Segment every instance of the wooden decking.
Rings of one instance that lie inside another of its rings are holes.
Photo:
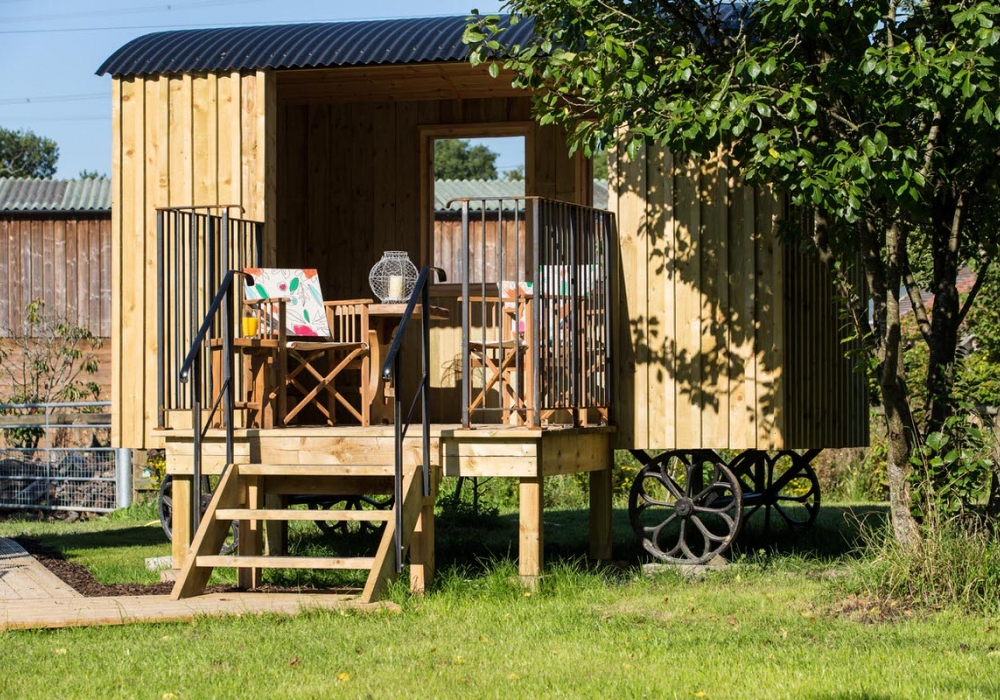
[[[512,478],[518,481],[520,521],[518,547],[520,576],[529,585],[536,581],[543,567],[544,527],[544,484],[546,477],[589,472],[590,488],[590,558],[603,560],[610,557],[611,525],[612,426],[575,427],[552,425],[538,429],[500,425],[479,425],[467,430],[455,424],[432,424],[430,428],[430,477],[433,491],[442,476]],[[262,476],[261,490],[266,505],[268,498],[296,494],[354,494],[391,493],[391,479],[380,486],[370,480],[394,463],[393,427],[345,425],[330,427],[297,427],[236,430],[233,461],[249,476],[256,465],[276,476]],[[173,477],[173,553],[175,569],[183,569],[195,536],[189,525],[192,496],[192,435],[190,430],[166,430],[159,436],[166,446],[167,470]],[[417,557],[411,563],[411,586],[420,591],[433,576],[433,505],[420,517],[415,540]],[[211,430],[203,442],[202,474],[220,474],[225,464],[225,447],[223,431]],[[402,451],[404,474],[419,468],[422,458],[419,430],[405,439]],[[367,486],[347,480],[345,468],[367,474]],[[274,506],[265,505],[265,515]],[[224,514],[234,506],[223,506]]]
[[[173,600],[167,595],[96,597],[84,597],[60,580],[14,542],[7,539],[0,539],[0,631],[6,630],[189,621],[199,616],[215,616],[265,614],[295,615],[310,609],[348,609],[361,610],[398,609],[391,603],[361,604],[356,595],[335,593],[277,593],[243,592],[213,593],[186,600]]]

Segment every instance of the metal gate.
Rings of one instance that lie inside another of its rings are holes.
[[[0,508],[109,512],[129,505],[131,496],[131,462],[129,450],[100,446],[110,438],[109,402],[73,402],[66,403],[0,404]]]

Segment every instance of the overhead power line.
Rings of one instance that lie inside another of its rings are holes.
[[[87,32],[126,31],[216,28],[222,25],[216,23],[194,23],[169,25],[163,24],[123,26],[75,27],[44,29],[26,29],[0,30],[0,35],[43,34]],[[314,18],[310,19],[283,21],[262,21],[234,23],[226,23],[224,28],[263,26],[270,26],[347,21],[355,22],[378,20],[405,19],[409,16],[398,16],[396,17],[377,17],[342,19]],[[443,17],[452,15],[422,15],[423,18]]]
[[[69,122],[92,121],[110,121],[111,114],[101,116],[97,115],[65,116],[51,117],[0,116],[0,123],[7,122],[27,123],[42,122]]]
[[[44,103],[50,103],[80,101],[104,99],[109,99],[109,93],[103,92],[101,93],[95,93],[68,95],[43,96],[29,97],[6,98],[0,99],[0,105],[26,105]]]
[[[62,19],[76,19],[80,18],[163,12],[173,12],[191,10],[211,7],[258,2],[263,0],[208,0],[210,1],[181,4],[168,4],[86,11],[79,12],[5,18],[7,23],[38,22]]]

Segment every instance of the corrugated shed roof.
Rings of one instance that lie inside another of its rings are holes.
[[[12,178],[0,177],[0,212],[25,212],[40,211],[65,213],[78,212],[111,212],[111,184],[109,179],[105,178],[70,180],[62,180],[35,178]]]
[[[447,211],[447,202],[453,199],[464,198],[486,198],[487,210],[492,211],[498,209],[498,202],[488,200],[503,197],[524,196],[524,181],[490,180],[473,179],[465,180],[454,180],[440,179],[436,181],[434,194],[436,211]],[[593,190],[594,208],[606,210],[608,201],[608,180],[595,180]],[[477,205],[471,208],[479,209]],[[451,209],[457,211],[457,206]]]
[[[132,40],[113,53],[98,69],[97,74],[128,75],[271,68],[280,69],[450,62],[467,61],[468,51],[461,38],[468,20],[465,16],[278,25],[187,30],[151,33]],[[506,45],[523,44],[533,31],[533,20],[523,20],[510,31],[504,33],[503,40]]]

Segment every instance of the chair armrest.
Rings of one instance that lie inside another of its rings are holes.
[[[245,299],[243,303],[249,306],[255,306],[267,304],[284,303],[288,303],[291,299],[287,297],[276,297],[274,298],[250,299]]]
[[[359,305],[363,304],[367,305],[375,303],[369,298],[367,299],[360,299],[342,300],[326,301],[322,302],[325,307],[332,307],[350,305]]]

